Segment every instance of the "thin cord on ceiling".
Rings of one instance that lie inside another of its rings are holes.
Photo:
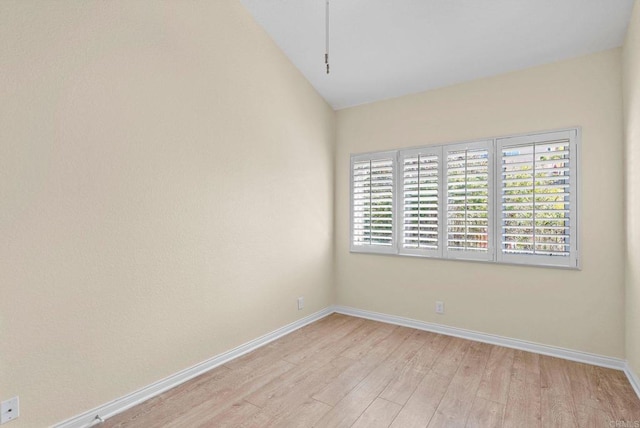
[[[329,57],[329,0],[326,0],[325,19],[326,26],[325,29],[325,58],[326,70],[326,74],[330,74]]]

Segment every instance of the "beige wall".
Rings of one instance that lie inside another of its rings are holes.
[[[338,112],[338,143],[334,162],[335,115],[236,0],[203,2],[132,2],[4,0],[0,6],[0,114],[0,399],[20,395],[22,416],[10,426],[17,428],[49,425],[126,394],[336,302],[345,305],[615,357],[625,358],[625,328],[623,166],[621,51],[616,50]],[[582,125],[581,271],[538,268],[349,253],[348,154]],[[626,356],[637,374],[640,370],[640,246],[639,175],[633,170],[640,155],[638,54],[639,8],[637,3],[623,56],[627,202]],[[434,315],[434,300],[445,300],[446,315]],[[306,310],[296,311],[295,298],[305,295]]]
[[[339,304],[525,340],[615,357],[624,357],[623,171],[621,123],[622,119],[620,49],[571,60],[339,111],[336,159],[336,279]],[[582,125],[581,166],[581,209],[580,224],[582,271],[349,253],[349,154],[568,127]],[[446,311],[444,315],[434,314],[434,300],[444,300]]]
[[[332,304],[333,150],[335,138],[335,114],[253,20],[238,1],[162,2],[5,0],[0,2],[0,331],[0,400],[20,395],[22,415],[10,427],[40,427],[60,421],[121,396]],[[306,309],[297,312],[297,296],[306,296]]]
[[[626,354],[629,364],[636,374],[640,376],[640,169],[640,16],[640,3],[636,0],[623,51],[623,91],[625,124],[624,129],[625,138],[626,182],[626,225],[627,229],[626,254]]]

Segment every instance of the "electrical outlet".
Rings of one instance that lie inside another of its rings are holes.
[[[435,306],[435,312],[439,314],[444,314],[444,302],[440,301],[436,301]]]
[[[19,399],[17,396],[0,403],[0,424],[3,424],[15,419],[19,416]]]
[[[297,302],[298,310],[302,310],[304,307],[304,297],[299,297],[297,300]]]

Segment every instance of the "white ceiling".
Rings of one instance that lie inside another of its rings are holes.
[[[622,45],[634,0],[330,0],[330,57],[331,73],[327,76],[324,65],[325,33],[325,0],[241,0],[258,22],[324,98],[337,109],[422,91],[565,59],[616,47]]]

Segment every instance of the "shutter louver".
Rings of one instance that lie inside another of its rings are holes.
[[[489,237],[490,229],[489,214],[490,208],[489,191],[490,185],[489,148],[465,149],[448,151],[446,160],[447,200],[447,251],[453,256],[457,253],[464,252],[466,257],[475,252],[480,258],[489,253]]]
[[[372,159],[361,161],[354,161],[353,166],[353,192],[352,237],[354,246],[377,246],[390,247],[394,245],[393,240],[393,167],[394,161],[391,157],[387,159]]]
[[[426,153],[417,153],[402,158],[402,217],[403,221],[402,238],[402,250],[419,250],[423,253],[427,250],[435,251],[439,250],[439,195],[440,156],[436,154]]]
[[[350,248],[351,252],[391,254],[462,260],[491,261],[502,263],[575,268],[580,268],[578,253],[578,168],[580,129],[574,128],[556,131],[541,132],[461,143],[417,147],[392,151],[351,154],[350,221]]]
[[[557,140],[518,145],[504,145],[500,151],[501,159],[501,250],[503,254],[536,255],[559,257],[569,257],[571,250],[571,221],[570,217],[571,211],[570,139]]]

